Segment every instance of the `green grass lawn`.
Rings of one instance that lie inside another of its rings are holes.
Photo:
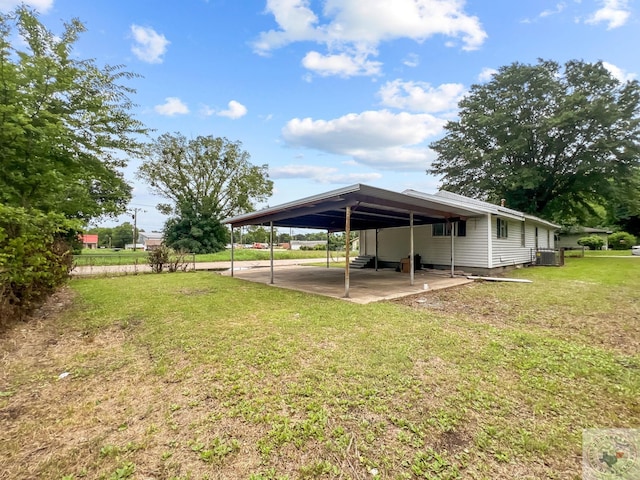
[[[581,435],[584,428],[638,427],[640,416],[640,259],[585,258],[568,260],[566,267],[539,267],[512,271],[509,275],[533,280],[533,284],[479,283],[445,291],[427,292],[404,300],[363,305],[247,282],[211,273],[187,273],[73,280],[67,292],[73,305],[56,315],[62,296],[30,324],[20,324],[0,336],[0,471],[5,479],[40,478],[270,479],[581,479]]]
[[[77,266],[97,266],[120,265],[146,264],[148,253],[143,251],[129,251],[121,250],[116,252],[104,249],[106,250],[83,250],[82,255],[74,256],[74,260]],[[274,259],[326,258],[326,251],[278,250],[274,250]],[[234,250],[234,259],[237,261],[247,261],[270,260],[270,250],[240,249]],[[231,257],[230,249],[212,254],[199,254],[195,255],[195,262],[202,262],[230,261]],[[345,252],[330,252],[331,257],[343,256]],[[187,257],[189,261],[193,261],[194,256],[190,254]]]
[[[584,257],[598,257],[621,256],[631,256],[631,248],[626,250],[584,250]],[[565,250],[565,257],[582,257],[583,255],[582,250]]]

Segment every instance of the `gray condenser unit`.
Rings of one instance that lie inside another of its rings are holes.
[[[536,264],[546,266],[544,265],[549,265],[553,266],[556,265],[556,252],[553,250],[540,250],[536,252]]]

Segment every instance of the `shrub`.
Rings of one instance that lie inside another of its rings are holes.
[[[605,242],[603,238],[599,236],[595,235],[583,237],[576,242],[580,245],[587,247],[592,250],[598,250],[603,247]]]
[[[174,251],[165,245],[162,245],[151,251],[148,256],[148,263],[154,273],[161,273],[166,266],[168,272],[186,271],[189,265],[187,258],[188,252],[180,251]]]
[[[151,251],[148,255],[148,263],[154,273],[161,273],[163,270],[165,265],[169,263],[170,250],[166,245],[161,245]]]
[[[636,240],[635,236],[629,233],[625,232],[617,232],[612,234],[608,237],[609,247],[614,250],[625,250],[629,249],[636,244]]]
[[[13,319],[17,320],[21,319],[39,305],[61,285],[65,283],[73,266],[72,245],[78,234],[77,225],[60,214],[44,213],[0,204],[0,327]]]

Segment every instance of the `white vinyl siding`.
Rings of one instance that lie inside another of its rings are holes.
[[[454,237],[454,267],[464,270],[464,267],[485,268],[503,267],[529,263],[535,258],[535,229],[538,228],[538,239],[540,248],[547,248],[547,232],[549,232],[550,243],[549,248],[553,247],[553,230],[545,226],[526,220],[524,224],[524,235],[525,247],[522,246],[522,221],[507,219],[508,224],[507,228],[512,234],[506,238],[497,238],[496,228],[497,221],[495,216],[488,215],[480,217],[469,218],[466,223],[466,237]],[[420,255],[422,263],[440,266],[449,266],[451,262],[451,236],[433,236],[431,225],[414,226],[414,253]],[[381,229],[378,235],[378,259],[384,262],[399,262],[401,258],[408,258],[410,251],[410,231],[408,227]],[[364,238],[362,254],[375,255],[375,230],[361,232],[361,238]],[[487,254],[491,250],[491,259]],[[491,233],[487,226],[491,225]]]
[[[486,246],[487,224],[486,218],[471,218],[466,221],[466,235],[462,237],[454,236],[454,261],[456,266],[464,266],[486,268],[488,259]],[[432,236],[432,225],[414,226],[414,253],[420,255],[423,264],[444,265],[451,265],[451,236]],[[378,235],[378,254],[379,260],[387,262],[398,262],[409,255],[410,248],[409,233],[409,227],[381,229]],[[375,230],[364,231],[366,250],[363,254],[375,255]]]

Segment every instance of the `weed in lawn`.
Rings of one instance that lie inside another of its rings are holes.
[[[122,480],[130,478],[134,474],[136,469],[135,464],[131,463],[132,462],[128,462],[123,465],[115,470],[109,478],[109,480]]]
[[[453,480],[461,478],[458,466],[450,461],[445,454],[441,454],[431,449],[427,449],[426,451],[417,453],[414,458],[411,464],[411,470],[416,476],[436,480]]]

